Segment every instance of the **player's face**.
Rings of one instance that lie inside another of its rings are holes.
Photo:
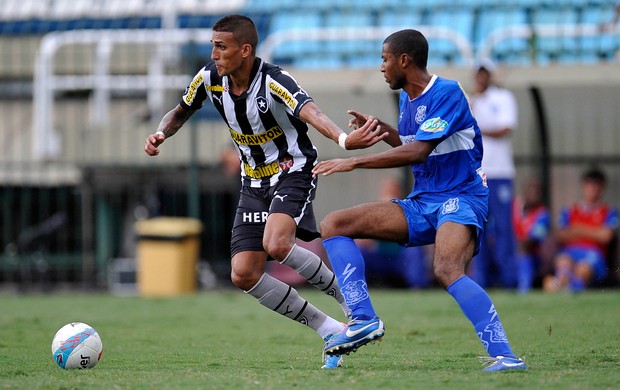
[[[232,32],[220,32],[216,31],[213,32],[211,41],[213,46],[211,58],[215,63],[219,76],[224,76],[229,75],[239,69],[243,61],[243,45],[240,45],[234,38]]]
[[[582,187],[583,197],[586,202],[591,204],[597,202],[602,199],[604,193],[605,185],[595,180],[583,180]]]
[[[392,90],[402,89],[405,84],[405,77],[400,66],[399,67],[398,59],[389,49],[388,45],[384,43],[382,51],[382,61],[380,69],[383,74],[386,81],[389,85]]]

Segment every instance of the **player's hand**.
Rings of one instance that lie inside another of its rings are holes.
[[[160,153],[158,147],[163,143],[165,139],[164,135],[160,131],[160,133],[151,134],[146,138],[144,150],[150,156],[156,156]]]
[[[351,131],[348,135],[345,142],[346,149],[351,150],[367,148],[383,140],[388,136],[388,132],[382,132],[378,120],[373,117],[368,117],[364,125]]]
[[[327,176],[337,172],[347,172],[353,170],[355,167],[352,159],[335,159],[323,161],[319,162],[312,170],[314,176],[320,175]]]
[[[357,129],[362,127],[368,120],[369,116],[365,114],[360,113],[353,110],[349,110],[346,112],[354,117],[349,120],[348,126],[353,129]]]

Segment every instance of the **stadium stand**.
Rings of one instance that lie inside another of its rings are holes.
[[[620,45],[620,27],[597,34],[574,34],[582,26],[599,26],[608,21],[613,11],[614,2],[601,0],[562,0],[558,1],[534,0],[368,0],[355,2],[320,0],[312,2],[302,2],[294,0],[236,0],[223,3],[212,0],[182,0],[174,3],[159,0],[52,0],[43,2],[35,0],[0,0],[0,35],[38,35],[53,31],[82,29],[157,28],[208,28],[218,17],[227,12],[244,12],[256,20],[262,42],[271,34],[291,29],[388,27],[401,28],[406,26],[447,27],[469,40],[475,51],[493,59],[497,62],[515,66],[585,63],[614,60]],[[273,52],[273,61],[305,68],[338,67],[376,67],[377,40],[343,41],[335,37],[322,42],[300,39],[285,42]],[[433,66],[469,66],[468,62],[455,53],[455,42],[448,38],[433,38],[430,62]],[[546,26],[544,36],[538,37],[536,31],[539,26]]]

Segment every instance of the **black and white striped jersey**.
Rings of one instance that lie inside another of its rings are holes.
[[[185,91],[180,103],[184,108],[195,109],[202,107],[206,98],[210,99],[228,126],[230,134],[237,147],[240,157],[243,186],[260,187],[274,186],[282,174],[302,170],[310,171],[316,163],[317,152],[308,135],[308,125],[299,118],[299,112],[304,105],[312,100],[292,76],[278,66],[269,64],[256,57],[251,74],[249,89],[240,96],[236,96],[230,93],[228,76],[220,77],[213,62],[209,63],[197,73]]]

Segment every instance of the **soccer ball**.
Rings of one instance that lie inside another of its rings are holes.
[[[92,368],[98,363],[101,357],[103,348],[101,338],[94,328],[84,323],[78,322],[74,322],[66,325],[57,331],[53,339],[51,349],[53,358],[60,367],[66,369],[75,369]]]

